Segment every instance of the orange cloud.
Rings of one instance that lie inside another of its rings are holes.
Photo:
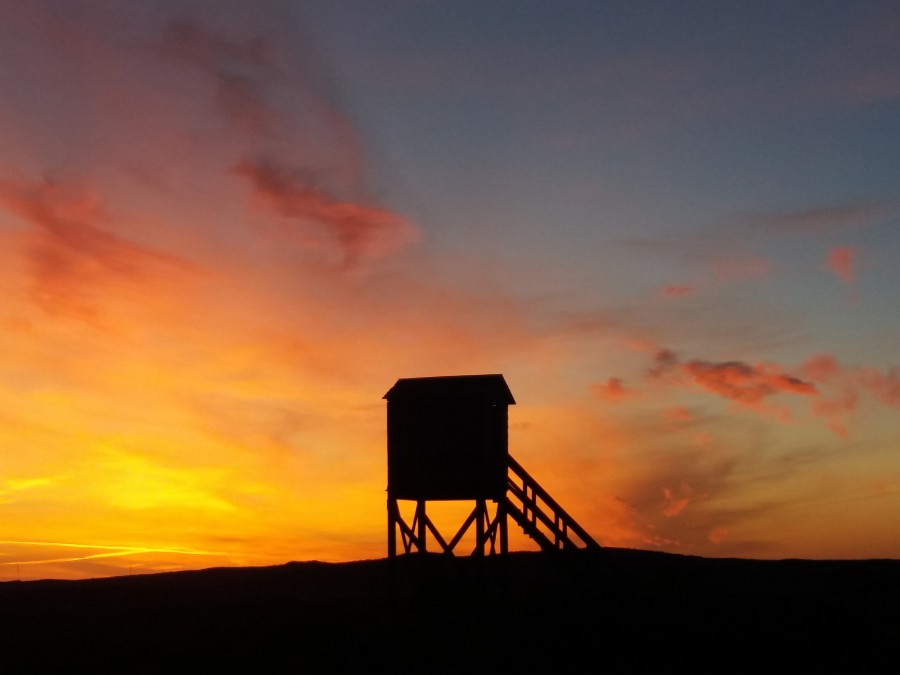
[[[827,268],[836,276],[843,281],[849,284],[854,282],[856,270],[856,251],[854,247],[845,246],[843,247],[834,247],[828,253],[826,261]]]
[[[728,538],[729,532],[729,528],[725,527],[715,527],[710,530],[708,537],[709,542],[713,544],[720,544]]]
[[[680,514],[691,502],[694,498],[689,486],[683,485],[678,491],[672,489],[668,487],[663,487],[663,493],[665,500],[665,504],[662,510],[663,515],[671,518]]]
[[[408,221],[385,209],[339,200],[326,193],[316,182],[314,175],[307,171],[289,169],[272,162],[243,161],[235,167],[235,172],[249,181],[259,202],[268,210],[281,218],[285,226],[280,233],[288,240],[302,247],[338,247],[343,268],[353,268],[363,261],[386,256],[417,238],[418,230]]]

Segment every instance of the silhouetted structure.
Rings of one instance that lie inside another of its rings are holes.
[[[388,472],[388,555],[393,558],[397,553],[397,534],[399,530],[404,551],[426,552],[428,531],[444,552],[451,555],[470,527],[475,526],[475,555],[508,551],[507,515],[512,517],[544,550],[599,546],[508,453],[508,409],[515,401],[502,375],[490,374],[399,379],[383,398],[387,400]],[[427,513],[428,501],[472,500],[476,505],[449,542],[439,531]],[[412,524],[408,524],[401,515],[398,500],[416,501]],[[488,501],[495,505],[493,517],[488,508]]]

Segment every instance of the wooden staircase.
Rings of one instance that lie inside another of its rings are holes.
[[[507,455],[508,461],[506,504],[506,513],[545,551],[579,549],[599,549],[600,545],[563,509],[511,455]]]

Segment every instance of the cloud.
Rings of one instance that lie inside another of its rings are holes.
[[[821,354],[813,357],[808,360],[803,364],[802,369],[806,377],[819,382],[828,382],[836,375],[840,374],[841,368],[837,360],[834,356],[826,354]]]
[[[653,365],[648,369],[647,374],[649,377],[658,378],[663,376],[677,366],[679,360],[677,354],[673,351],[667,348],[657,350],[656,352]]]
[[[662,490],[665,500],[662,510],[663,515],[670,518],[677,516],[686,509],[689,504],[697,499],[706,495],[696,495],[689,485],[682,484],[676,489],[664,486]]]
[[[662,414],[663,418],[671,422],[676,423],[691,422],[694,418],[694,417],[690,410],[684,406],[680,405],[665,409]]]
[[[214,83],[214,100],[219,110],[235,123],[251,131],[262,133],[271,133],[273,126],[273,110],[264,93],[266,83],[277,75],[278,71],[272,60],[269,45],[263,36],[255,36],[242,41],[231,39],[209,31],[195,21],[181,19],[169,21],[159,48],[163,53],[187,63],[205,73]]]
[[[225,11],[201,20],[182,18],[170,20],[154,46],[154,54],[184,66],[187,72],[199,75],[200,79],[190,83],[197,91],[192,94],[197,100],[210,100],[218,114],[230,126],[228,139],[218,143],[245,142],[263,142],[270,148],[274,140],[282,157],[303,157],[304,164],[326,167],[333,174],[342,173],[345,180],[357,190],[362,185],[365,171],[364,152],[357,130],[342,107],[336,103],[335,86],[320,56],[290,10],[277,3],[257,3],[267,7],[263,9]],[[287,44],[279,33],[284,23],[290,23],[292,41]],[[210,126],[206,118],[201,124]]]
[[[406,220],[386,209],[341,200],[332,196],[317,184],[316,176],[312,172],[299,169],[290,169],[270,161],[243,161],[234,168],[235,173],[250,182],[255,199],[267,210],[279,218],[282,226],[279,234],[286,240],[304,248],[338,249],[344,269],[357,267],[362,261],[383,258],[418,238],[418,229]]]
[[[713,443],[696,443],[656,425],[658,421],[643,418],[639,423],[641,430],[635,429],[641,438],[634,463],[616,479],[612,489],[625,508],[622,517],[634,539],[624,545],[671,550],[672,546],[701,555],[720,554],[725,537],[709,537],[712,532],[734,532],[769,508],[763,504],[750,505],[737,509],[720,500],[740,490],[740,483],[737,478],[755,470],[753,455],[720,439]],[[760,553],[758,546],[738,536],[729,541],[728,552],[736,552],[745,547]],[[660,441],[661,435],[666,437],[665,443]]]
[[[662,295],[668,298],[678,298],[693,294],[696,290],[695,286],[685,285],[667,285],[662,288]]]
[[[15,214],[31,226],[27,256],[31,268],[33,300],[48,313],[66,313],[86,318],[96,318],[100,310],[100,301],[96,296],[98,288],[125,281],[137,282],[193,269],[193,265],[185,259],[128,241],[109,231],[114,218],[103,207],[97,195],[82,186],[46,178],[35,180],[0,180],[0,206]]]
[[[827,268],[837,277],[848,284],[855,282],[856,264],[856,248],[848,246],[833,247],[828,253],[826,261]]]
[[[863,384],[879,398],[884,404],[896,407],[900,407],[900,368],[895,367],[884,374],[874,369],[863,369],[861,376]]]
[[[787,394],[805,397],[809,402],[809,412],[816,417],[823,418],[832,432],[842,438],[849,436],[847,418],[858,410],[867,398],[887,406],[900,408],[900,367],[892,367],[885,370],[869,367],[850,367],[842,365],[832,354],[815,355],[790,372],[778,364],[766,363],[751,364],[743,361],[712,361],[697,359],[683,361],[672,349],[656,349],[652,365],[646,371],[647,380],[678,386],[694,386],[728,400],[741,407],[765,414],[773,414],[785,421],[790,413],[787,408],[770,404],[775,396]],[[663,414],[664,419],[674,422],[688,421],[691,413],[682,407],[669,407]]]
[[[810,234],[830,233],[863,228],[877,223],[889,215],[892,209],[886,201],[853,201],[815,206],[800,209],[762,214],[752,217],[750,221],[751,226],[789,233]]]
[[[727,540],[729,535],[729,528],[721,526],[717,526],[712,528],[709,532],[708,537],[709,542],[715,545],[721,544]]]
[[[617,403],[622,401],[631,396],[635,393],[632,389],[625,387],[623,380],[619,378],[610,378],[604,383],[596,383],[591,386],[591,390],[595,397],[608,402]]]
[[[781,393],[791,393],[805,395],[813,395],[818,392],[813,384],[783,373],[778,366],[771,364],[751,365],[741,361],[713,362],[694,360],[682,364],[683,371],[689,374],[698,385],[710,391],[744,406],[753,407],[760,405],[767,397]]]
[[[769,398],[781,394],[793,394],[813,397],[818,394],[815,385],[787,373],[778,364],[768,363],[751,364],[741,361],[710,361],[698,359],[684,361],[671,349],[663,348],[656,351],[652,364],[646,371],[646,377],[650,380],[661,380],[675,385],[687,383],[731,401],[741,407],[765,413],[773,413],[781,419],[787,419],[789,415],[787,408],[769,405]]]
[[[828,420],[829,427],[839,436],[844,437],[849,435],[846,418],[856,412],[864,401],[866,396],[873,397],[884,405],[900,408],[900,368],[894,366],[883,372],[873,367],[851,367],[842,365],[833,355],[821,354],[808,359],[800,368],[804,376],[820,384],[822,395],[813,405],[813,413]]]

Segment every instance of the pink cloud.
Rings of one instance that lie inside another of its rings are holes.
[[[834,356],[826,354],[813,356],[802,365],[802,370],[806,377],[821,382],[826,382],[841,372],[841,368]]]
[[[235,172],[250,182],[256,198],[263,207],[281,218],[284,229],[280,232],[287,240],[304,247],[336,247],[340,254],[343,268],[353,268],[363,261],[384,257],[418,238],[418,229],[406,220],[386,209],[337,199],[316,184],[315,176],[307,171],[290,169],[271,162],[243,161],[235,167]]]
[[[634,394],[633,390],[625,387],[623,381],[619,378],[610,378],[604,383],[596,383],[592,385],[591,390],[595,397],[608,402],[617,403]]]
[[[854,247],[845,246],[843,247],[834,247],[828,253],[826,261],[827,268],[836,276],[843,281],[847,283],[853,283],[855,279],[856,251]]]
[[[849,367],[842,365],[833,355],[821,354],[808,359],[800,368],[804,376],[827,387],[822,396],[813,406],[813,413],[827,419],[830,428],[839,436],[847,436],[849,432],[844,418],[858,409],[866,394],[873,396],[883,404],[894,407],[900,407],[900,370],[896,367],[883,372],[871,367]]]
[[[881,373],[874,369],[863,369],[861,372],[861,379],[863,386],[867,388],[877,396],[884,404],[896,407],[900,407],[900,369],[895,367],[885,373]]]
[[[676,353],[668,349],[659,349],[654,358],[654,364],[646,371],[649,379],[662,380],[677,384],[683,384],[686,375],[689,383],[729,400],[742,407],[765,413],[773,413],[783,420],[788,420],[789,414],[788,408],[769,405],[769,398],[781,394],[792,394],[808,396],[816,396],[818,392],[814,384],[789,374],[776,364],[769,363],[751,364],[741,361],[714,362],[696,359],[682,362]]]
[[[851,367],[842,365],[834,356],[824,354],[813,357],[804,363],[801,368],[805,376],[822,383],[826,383],[845,392],[843,399],[858,398],[859,393],[863,391],[873,395],[887,406],[900,407],[900,368],[894,367],[883,372],[871,367]],[[853,408],[848,405],[845,409],[849,410]],[[853,396],[849,396],[846,392],[852,392]]]
[[[664,419],[673,422],[684,422],[692,420],[693,416],[689,410],[684,406],[674,406],[663,411],[662,415]]]
[[[694,286],[682,285],[667,285],[662,288],[662,295],[669,298],[677,298],[692,294],[697,290]]]
[[[761,364],[753,366],[740,361],[718,362],[710,362],[695,360],[682,365],[683,370],[689,374],[697,384],[706,389],[745,406],[751,407],[759,405],[766,397],[781,393],[791,393],[805,395],[813,395],[817,393],[815,385],[781,372],[779,367],[772,364]]]
[[[116,235],[111,230],[114,218],[103,208],[98,196],[85,187],[45,178],[41,180],[0,180],[0,205],[18,216],[35,229],[28,233],[29,247],[27,254],[32,274],[32,296],[36,303],[50,313],[66,313],[92,320],[100,313],[96,290],[123,281],[146,281],[151,278],[163,279],[175,271],[186,271],[195,267],[188,260],[131,242]]]

